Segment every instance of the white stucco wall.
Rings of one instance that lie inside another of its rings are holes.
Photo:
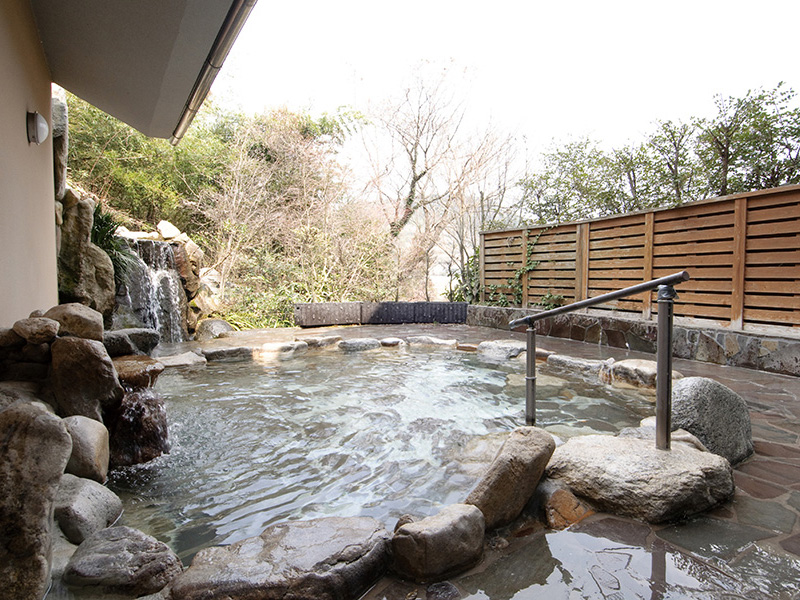
[[[51,136],[39,146],[27,143],[26,112],[38,111],[50,122],[50,76],[28,0],[1,0],[0,5],[0,326],[9,326],[35,309],[46,309],[58,303],[52,153]]]

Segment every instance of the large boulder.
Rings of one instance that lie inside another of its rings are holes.
[[[218,338],[221,334],[234,331],[233,326],[223,319],[204,319],[198,323],[195,332],[195,339],[198,341],[207,341]]]
[[[170,451],[165,403],[150,387],[126,393],[110,432],[110,465],[117,467],[145,463]]]
[[[44,596],[50,581],[51,536],[54,502],[62,474],[70,455],[72,441],[62,421],[37,403],[20,402],[0,412],[0,527],[0,596],[11,599],[38,599]]]
[[[122,502],[116,494],[106,487],[94,481],[69,474],[63,474],[55,501],[54,516],[62,531],[70,542],[74,544],[80,544],[88,537],[96,532],[106,528],[115,522],[122,512]]]
[[[52,356],[52,385],[59,412],[63,416],[81,415],[103,422],[103,412],[112,411],[118,407],[123,394],[123,390],[112,362],[102,343],[98,341],[72,337],[64,337],[56,340],[51,346]]]
[[[96,532],[83,542],[69,561],[65,570],[63,578],[70,586],[95,588],[111,592],[122,592],[136,596],[157,593],[182,572],[182,564],[179,558],[162,542],[133,528],[125,527],[110,527]]]
[[[492,361],[501,361],[516,357],[526,351],[527,347],[527,343],[523,341],[509,339],[507,340],[498,340],[484,341],[477,345],[477,350],[478,356],[484,359]]]
[[[670,451],[658,450],[652,440],[598,435],[571,438],[556,450],[547,468],[548,477],[562,480],[575,494],[587,498],[605,512],[641,519],[651,523],[667,522],[704,511],[726,500],[735,491],[732,470],[728,461],[717,455],[677,443]]]
[[[342,340],[337,344],[339,349],[345,352],[359,352],[378,349],[382,348],[380,341],[374,338],[353,338]]]
[[[455,504],[444,507],[437,515],[417,521],[404,524],[397,528],[392,539],[393,570],[403,577],[422,583],[434,581],[462,572],[477,564],[482,556],[485,524],[483,514],[477,507],[467,504]]]
[[[673,383],[672,402],[672,428],[685,430],[696,436],[711,452],[725,457],[733,466],[751,455],[753,451],[751,424],[748,408],[744,400],[737,394],[725,386],[714,380],[701,377],[688,377]]]
[[[82,338],[103,341],[104,330],[103,321],[103,314],[89,307],[79,303],[59,304],[45,312],[44,316],[60,323],[59,335],[69,335]]]
[[[602,365],[599,374],[600,380],[615,387],[624,388],[656,388],[657,362],[643,359],[627,359],[608,363]],[[672,380],[679,379],[683,376],[676,371],[672,371]]]
[[[81,478],[87,478],[103,484],[106,480],[109,464],[109,433],[104,424],[79,414],[62,419],[72,439],[72,451],[66,467],[66,472]]]
[[[60,326],[58,322],[52,319],[43,317],[30,317],[16,321],[13,326],[14,332],[24,339],[27,343],[35,345],[52,342],[56,337],[59,331]]]
[[[269,527],[259,536],[243,540],[228,546],[207,548],[197,553],[190,567],[173,582],[171,588],[171,600],[196,600],[216,598],[230,600],[248,600],[253,599],[334,600],[358,598],[382,575],[389,563],[389,534],[377,520],[367,517],[331,518],[281,523]]]
[[[532,496],[555,448],[555,442],[552,436],[544,430],[533,427],[520,427],[511,432],[486,473],[479,481],[467,497],[465,503],[477,506],[484,515],[487,529],[492,529],[510,523],[519,515]]]
[[[308,343],[304,341],[288,341],[284,342],[277,342],[265,343],[259,348],[255,348],[252,353],[253,359],[260,362],[269,363],[282,360],[287,360],[296,356],[306,353],[309,347]]]
[[[61,245],[58,257],[58,280],[59,298],[62,303],[76,302],[89,306],[102,314],[105,319],[109,319],[114,308],[116,287],[114,277],[114,269],[110,258],[104,251],[90,241],[95,205],[95,201],[90,198],[69,198],[73,193],[70,189],[65,197],[61,235]]]
[[[119,330],[124,332],[135,347],[137,351],[146,354],[150,354],[155,347],[160,343],[160,334],[157,330],[145,328],[127,328],[129,329]]]
[[[429,346],[440,347],[455,348],[457,344],[457,339],[444,339],[432,336],[420,335],[418,336],[411,336],[406,339],[407,343],[412,346]]]
[[[111,358],[128,355],[137,354],[138,350],[125,332],[125,330],[104,331],[103,340],[105,348]]]

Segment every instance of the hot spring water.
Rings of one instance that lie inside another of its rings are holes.
[[[168,542],[184,561],[207,545],[227,543],[259,534],[267,525],[289,519],[360,515],[373,516],[392,528],[400,514],[431,515],[443,505],[462,501],[480,474],[470,462],[482,448],[489,461],[505,433],[524,423],[524,364],[483,364],[475,355],[453,351],[384,351],[350,354],[331,352],[299,357],[269,368],[255,363],[212,363],[202,371],[168,371],[158,380],[157,389],[167,403],[172,452],[148,464],[114,472],[110,484],[124,501],[123,523],[140,529]],[[563,437],[576,433],[614,432],[654,413],[652,402],[641,396],[563,378],[543,367],[539,375],[537,424]]]

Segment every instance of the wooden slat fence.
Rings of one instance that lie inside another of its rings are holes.
[[[566,304],[686,269],[692,278],[679,286],[680,301],[675,304],[675,316],[716,321],[737,330],[760,325],[800,327],[800,185],[784,187],[699,202],[675,207],[575,223],[482,233],[481,264],[484,301],[533,308],[547,293],[562,295]],[[658,311],[653,292],[596,307],[600,309],[642,314],[647,319]]]

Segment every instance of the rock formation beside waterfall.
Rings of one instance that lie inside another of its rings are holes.
[[[62,224],[60,228],[60,250],[58,256],[58,280],[59,298],[62,303],[73,302],[83,304],[100,312],[106,320],[110,319],[115,303],[115,290],[114,269],[110,258],[103,250],[91,242],[91,235],[96,201],[88,196],[80,197],[71,189],[67,189],[62,203],[63,207]]]

